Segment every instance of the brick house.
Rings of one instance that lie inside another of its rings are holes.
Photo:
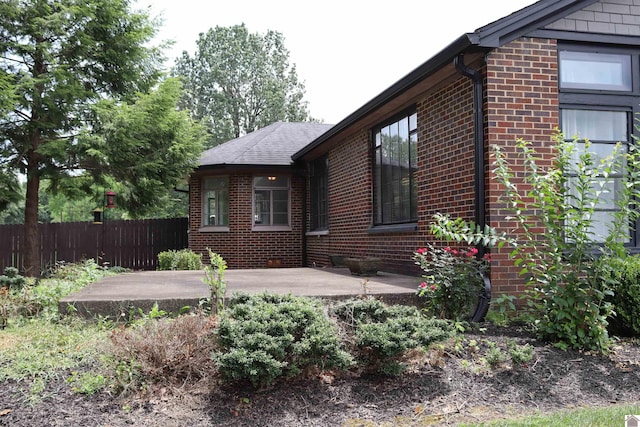
[[[291,141],[293,149],[288,164],[221,164],[214,150],[206,153],[198,170],[191,179],[190,246],[197,251],[207,246],[224,254],[231,267],[260,267],[280,257],[282,266],[328,266],[330,254],[381,257],[388,271],[416,272],[410,255],[432,237],[427,229],[434,213],[447,213],[507,230],[511,227],[499,198],[503,190],[496,184],[490,166],[489,147],[499,145],[509,154],[517,137],[531,141],[542,156],[550,156],[554,130],[559,127],[568,135],[588,136],[597,152],[607,153],[615,142],[631,143],[638,130],[633,126],[634,116],[640,109],[640,0],[542,0],[459,38],[339,123],[321,131],[307,142]],[[260,187],[271,174],[279,178],[280,173],[289,177],[289,222],[287,230],[262,231],[256,222],[261,191],[272,187]],[[522,288],[507,248],[492,253],[491,283],[495,293],[518,293]],[[216,176],[227,180],[229,198],[228,225],[219,226],[207,223],[203,196],[208,188],[217,188]],[[604,224],[610,218],[613,206],[601,205],[597,213]],[[640,246],[638,235],[630,230],[630,246]]]

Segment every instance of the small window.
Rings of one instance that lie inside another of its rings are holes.
[[[289,226],[289,196],[290,182],[289,177],[283,176],[259,176],[254,178],[254,215],[253,222],[254,226]]]
[[[229,205],[228,194],[228,177],[213,177],[204,179],[203,184],[204,201],[203,218],[203,224],[206,226],[228,226],[228,209]]]
[[[622,91],[632,91],[631,55],[584,52],[561,51],[559,55],[560,59],[560,87],[564,89],[576,89]]]

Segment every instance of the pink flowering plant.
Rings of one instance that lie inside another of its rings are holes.
[[[461,320],[472,314],[484,285],[483,276],[489,266],[489,256],[478,259],[478,249],[474,247],[459,248],[445,247],[437,247],[427,243],[427,246],[417,249],[414,253],[413,258],[416,264],[420,266],[424,273],[418,289],[418,295],[425,298],[426,307],[432,314],[443,318]]]

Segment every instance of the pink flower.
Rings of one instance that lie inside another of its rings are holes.
[[[452,251],[451,247],[448,246],[444,248],[444,251],[448,253]]]
[[[426,282],[421,282],[423,283],[420,283],[419,287],[422,289],[426,288],[427,286]]]
[[[491,262],[491,255],[490,253],[486,253],[483,257],[483,259],[489,262]]]
[[[427,248],[420,248],[416,251],[417,253],[422,255],[427,253]]]
[[[455,249],[451,251],[452,254],[457,256],[459,254],[458,250]]]
[[[472,247],[469,252],[473,254],[471,255],[475,255],[474,256],[478,254],[478,249],[474,247]]]
[[[437,287],[435,286],[437,285],[431,285],[430,288],[432,291],[435,291]]]

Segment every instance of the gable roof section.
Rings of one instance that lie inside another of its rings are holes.
[[[201,156],[199,162],[200,168],[222,166],[288,166],[293,164],[292,155],[332,127],[334,125],[317,123],[307,123],[277,122],[238,138],[229,141],[205,151]]]
[[[463,34],[442,50],[360,108],[337,124],[328,131],[294,154],[293,159],[298,160],[322,144],[345,130],[366,116],[398,96],[406,92],[428,77],[444,67],[451,64],[456,57],[462,54],[477,52],[486,52],[525,35],[541,27],[580,9],[597,2],[599,0],[541,0],[533,4],[480,28],[473,32]]]

